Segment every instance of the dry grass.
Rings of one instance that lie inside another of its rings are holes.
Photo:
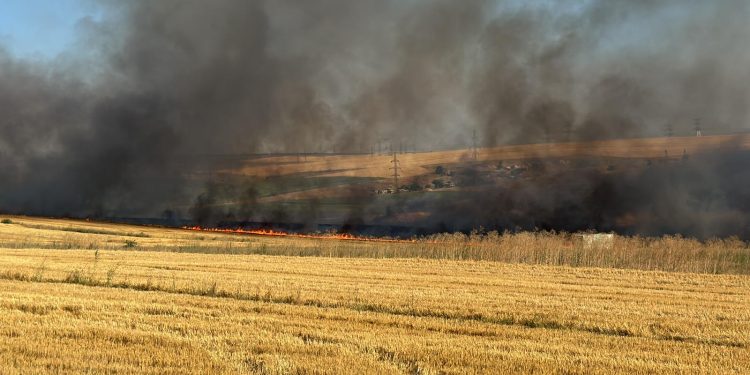
[[[615,236],[611,244],[587,246],[578,235],[549,233],[487,234],[479,235],[443,234],[408,242],[389,243],[358,241],[339,241],[303,238],[271,238],[193,231],[38,218],[12,217],[13,224],[0,225],[0,239],[3,248],[76,249],[163,251],[189,253],[248,254],[298,256],[367,258],[409,258],[494,261],[512,263],[631,269],[722,274],[750,274],[750,249],[747,244],[736,239],[718,239],[706,242],[676,237],[648,238]]]
[[[472,260],[297,257],[225,253],[230,249],[252,250],[264,246],[269,253],[291,252],[297,246],[324,252],[327,247],[343,246],[337,251],[375,251],[368,246],[396,249],[410,244],[393,244],[248,237],[42,219],[12,218],[14,224],[0,225],[0,368],[9,373],[70,372],[109,373],[423,373],[747,373],[750,369],[750,279],[743,275],[718,275],[558,266],[511,264]],[[494,239],[528,245],[550,246],[555,237]],[[216,253],[186,253],[136,250],[181,250],[197,241],[202,252],[215,245]],[[699,247],[713,251],[711,246],[670,238],[658,246]],[[138,242],[125,251],[125,240]]]

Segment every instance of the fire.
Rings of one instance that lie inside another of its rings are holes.
[[[397,242],[408,242],[412,243],[417,241],[413,239],[408,240],[385,238],[378,238],[359,236],[346,233],[333,233],[311,234],[294,233],[265,229],[256,229],[252,230],[242,229],[208,228],[197,226],[182,227],[187,230],[207,232],[261,236],[282,237],[311,239],[332,240],[359,241],[374,242],[388,242],[392,243]]]

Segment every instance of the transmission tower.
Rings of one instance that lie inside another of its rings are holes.
[[[477,139],[476,130],[473,131],[472,140],[472,148],[473,160],[476,161],[478,152]]]
[[[701,121],[701,119],[700,118],[696,118],[694,121],[696,134],[698,137],[702,136]]]
[[[673,126],[671,122],[667,122],[665,126],[665,136],[670,138],[673,137],[674,133],[674,131]]]
[[[399,172],[401,171],[400,162],[397,156],[398,155],[396,151],[394,149],[393,154],[393,158],[391,161],[392,165],[393,166],[389,169],[392,170],[392,176],[394,180],[394,193],[398,193],[399,189],[398,180],[400,176]]]

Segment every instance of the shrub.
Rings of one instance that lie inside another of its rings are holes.
[[[109,269],[108,269],[106,277],[106,285],[110,286],[113,284],[113,280],[115,276],[115,274],[117,270],[117,266],[116,266]]]
[[[69,273],[65,279],[65,282],[70,283],[76,284],[87,285],[91,283],[91,279],[80,269],[75,269]]]
[[[135,248],[137,246],[137,242],[133,240],[127,240],[126,239],[124,248]]]
[[[442,166],[437,166],[435,170],[435,174],[443,176],[446,172],[445,168]]]
[[[13,224],[13,221],[10,219],[9,219],[5,218],[7,219],[2,219],[1,223],[4,224]]]
[[[410,191],[414,192],[417,191],[421,191],[422,189],[422,185],[416,182],[413,182],[407,186],[407,190]]]

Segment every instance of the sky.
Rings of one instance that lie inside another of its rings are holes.
[[[92,3],[81,0],[0,0],[0,44],[18,57],[25,58],[53,58],[63,51],[75,40],[77,22],[85,17],[97,18],[97,10]]]

